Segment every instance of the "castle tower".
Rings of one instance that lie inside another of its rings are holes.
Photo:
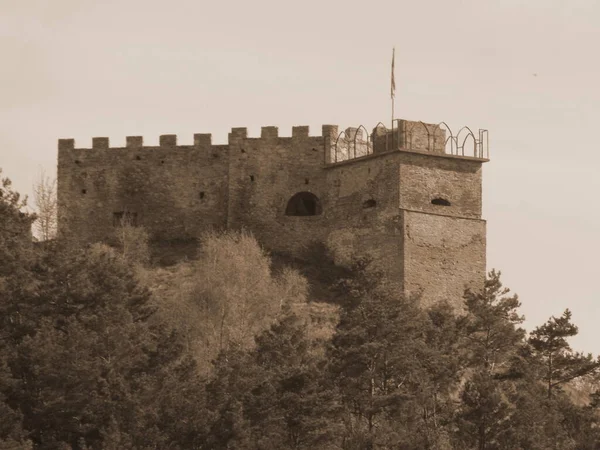
[[[367,254],[391,277],[399,281],[407,293],[420,293],[423,305],[442,300],[454,301],[459,306],[465,287],[480,287],[485,279],[485,221],[481,219],[482,195],[482,164],[487,161],[487,132],[481,129],[476,136],[467,127],[453,134],[445,124],[436,125],[397,120],[393,132],[381,126],[368,133],[365,127],[349,128],[340,133],[337,126],[323,125],[320,136],[311,136],[307,126],[294,127],[290,137],[280,137],[277,127],[263,127],[260,137],[249,137],[246,128],[232,128],[227,145],[213,145],[208,134],[194,134],[194,145],[178,145],[175,135],[161,135],[158,146],[144,146],[142,137],[127,137],[125,147],[110,147],[107,138],[93,138],[91,149],[77,149],[71,139],[59,139],[58,173],[59,232],[83,242],[108,240],[122,217],[130,216],[137,225],[144,226],[155,240],[193,239],[209,228],[249,229],[269,249],[298,254],[315,242],[326,243],[339,263],[345,263],[354,256]]]
[[[421,294],[422,304],[428,305],[441,300],[451,301],[458,309],[462,304],[462,296],[466,287],[477,288],[484,284],[486,269],[486,225],[482,217],[482,164],[488,160],[487,131],[481,129],[477,136],[466,127],[453,135],[445,124],[436,125],[397,120],[393,132],[381,127],[374,129],[372,135],[372,153],[366,157],[345,159],[328,165],[330,222],[340,225],[327,236],[330,248],[335,249],[341,260],[349,258],[354,254],[369,254],[380,268],[393,278],[400,281],[407,294]],[[336,148],[332,156],[341,156]]]

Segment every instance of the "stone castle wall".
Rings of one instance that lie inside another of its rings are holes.
[[[313,241],[322,239],[326,225],[326,218],[324,214],[312,216],[289,216],[285,214],[287,202],[297,192],[310,192],[322,201],[326,195],[325,174],[322,169],[326,161],[325,140],[333,135],[324,126],[324,136],[309,136],[308,127],[294,127],[291,137],[279,137],[277,127],[263,127],[260,138],[247,137],[247,129],[233,129],[229,137],[230,160],[229,173],[229,186],[228,227],[233,229],[245,227],[251,230],[259,240],[274,249],[284,251],[296,251]]]
[[[84,241],[96,241],[105,240],[113,233],[117,214],[124,212],[135,214],[137,223],[145,226],[155,239],[167,239],[193,237],[210,226],[224,227],[226,223],[226,210],[228,191],[228,146],[212,146],[209,139],[197,139],[195,146],[177,146],[175,136],[162,136],[160,147],[146,147],[141,144],[141,138],[128,138],[128,146],[124,148],[110,148],[107,138],[94,139],[92,149],[75,149],[72,140],[61,140],[59,149],[58,178],[59,224],[61,231]]]
[[[405,292],[415,294],[421,292],[425,294],[422,300],[427,306],[441,299],[449,300],[457,310],[462,307],[462,298],[465,288],[481,288],[485,280],[486,262],[486,252],[485,221],[478,219],[469,219],[403,210],[402,214],[403,234],[403,250],[402,261]]]
[[[161,136],[159,147],[145,147],[140,137],[128,137],[125,148],[110,148],[108,138],[94,138],[92,149],[76,149],[72,140],[60,140],[58,161],[59,225],[62,232],[86,242],[105,240],[115,231],[115,217],[124,212],[134,214],[138,225],[143,225],[154,239],[163,240],[198,237],[209,228],[248,229],[269,249],[298,254],[313,243],[326,243],[339,263],[346,263],[355,255],[370,255],[379,267],[401,283],[408,292],[424,291],[423,302],[430,303],[446,296],[460,297],[465,286],[481,282],[485,275],[485,223],[481,218],[481,159],[446,155],[438,148],[388,149],[376,151],[377,143],[355,129],[346,129],[341,143],[337,126],[324,125],[319,136],[310,136],[308,127],[294,127],[290,137],[280,137],[277,127],[263,127],[260,137],[249,137],[246,128],[232,128],[227,145],[212,145],[210,135],[196,134],[193,146],[178,146],[174,135]],[[317,215],[289,215],[289,206],[295,195],[309,196],[318,202]],[[362,143],[348,152],[349,141]]]

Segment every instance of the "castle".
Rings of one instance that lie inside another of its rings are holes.
[[[311,136],[307,126],[293,127],[291,137],[280,137],[276,127],[262,127],[261,137],[249,137],[246,128],[232,128],[227,145],[212,145],[210,134],[194,134],[194,145],[177,145],[176,135],[161,135],[158,146],[144,146],[142,136],[127,136],[125,148],[110,147],[108,138],[93,137],[91,149],[75,148],[74,139],[60,139],[58,143],[58,198],[59,232],[82,242],[102,241],[108,238],[124,217],[145,228],[154,239],[163,240],[194,238],[209,228],[250,230],[266,248],[295,254],[315,241],[325,243],[341,263],[358,253],[372,256],[381,269],[400,282],[406,293],[422,292],[422,303],[428,304],[444,299],[461,299],[465,286],[476,287],[483,285],[486,268],[486,224],[482,217],[482,164],[489,160],[486,130],[480,130],[477,136],[467,127],[453,135],[447,125],[395,120],[391,130],[380,124],[369,133],[363,126],[338,132],[338,126],[324,125],[320,136]]]

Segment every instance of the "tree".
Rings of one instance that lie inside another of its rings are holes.
[[[460,387],[460,382],[465,377],[466,356],[462,348],[464,331],[456,317],[453,307],[448,302],[441,302],[429,307],[426,311],[428,319],[424,326],[425,338],[425,348],[419,358],[427,376],[423,378],[418,398],[422,413],[422,424],[420,428],[420,433],[424,439],[422,448],[442,449],[450,447],[450,430],[453,426],[453,421],[456,410],[456,394]]]
[[[467,312],[459,321],[466,330],[464,349],[468,358],[470,374],[461,393],[461,406],[457,419],[457,446],[461,448],[543,450],[550,448],[562,450],[592,448],[597,436],[595,428],[598,419],[585,409],[577,406],[565,395],[553,395],[558,385],[595,371],[599,364],[590,357],[572,353],[565,339],[576,334],[577,329],[570,321],[571,315],[568,309],[560,319],[553,318],[532,332],[528,340],[519,325],[524,319],[516,311],[520,305],[516,295],[509,296],[509,290],[502,287],[499,272],[491,271],[481,293],[467,291],[465,297]]]
[[[118,249],[124,259],[133,264],[137,264],[143,266],[147,265],[150,261],[149,235],[143,227],[137,227],[129,213],[124,213],[119,225],[115,231],[115,236]]]
[[[268,329],[256,336],[256,349],[250,352],[231,346],[220,354],[216,361],[214,375],[207,387],[208,403],[214,418],[206,439],[207,447],[217,449],[233,448],[246,449],[265,448],[294,449],[329,448],[337,439],[340,427],[338,417],[339,405],[336,395],[323,375],[324,363],[323,355],[315,350],[320,344],[308,338],[306,324],[295,315],[291,314],[283,317]]]
[[[21,198],[20,194],[12,190],[12,183],[10,178],[0,178],[0,294],[2,288],[3,280],[6,281],[6,277],[21,267],[25,259],[31,255],[31,223],[35,220],[36,216],[22,212],[27,205],[27,198]],[[0,167],[0,176],[3,170]]]
[[[517,295],[507,296],[510,292],[509,288],[504,288],[500,280],[501,272],[491,271],[488,275],[482,291],[478,292],[467,290],[464,296],[467,313],[460,319],[466,332],[466,347],[469,353],[470,367],[495,376],[511,369],[512,358],[516,353],[525,336],[525,330],[517,326],[524,322],[524,317],[519,315],[517,310],[521,306]]]
[[[194,378],[194,365],[184,352],[181,336],[164,324],[151,325],[149,320],[153,313],[150,303],[150,293],[139,284],[130,266],[111,249],[101,245],[96,245],[87,250],[68,253],[54,252],[46,267],[37,268],[38,283],[33,295],[20,297],[22,323],[19,328],[12,326],[12,350],[5,355],[14,381],[0,386],[0,393],[6,397],[6,404],[23,415],[23,427],[38,448],[46,449],[69,445],[76,449],[91,448],[110,448],[104,443],[110,441],[118,448],[144,448],[151,445],[163,448],[179,438],[169,434],[179,429],[163,425],[173,403],[186,403],[191,393],[176,387]]]
[[[344,448],[443,448],[446,435],[444,427],[448,418],[445,401],[453,383],[457,383],[457,362],[452,355],[444,355],[457,341],[451,314],[441,305],[426,312],[419,307],[417,299],[403,297],[400,290],[371,269],[368,261],[358,260],[355,265],[353,272],[340,286],[345,298],[339,322],[329,350],[330,373],[341,394],[344,407],[346,428]]]
[[[567,308],[561,317],[557,318],[553,316],[544,324],[533,331],[530,336],[528,341],[543,362],[545,368],[543,378],[546,384],[548,398],[551,398],[554,390],[561,385],[572,380],[597,372],[600,367],[600,359],[594,360],[591,354],[585,355],[581,353],[572,351],[567,339],[578,334],[578,327],[571,322],[572,314]]]
[[[255,395],[251,410],[253,418],[264,417],[259,423],[258,431],[270,428],[267,424],[274,425],[274,434],[280,436],[285,447],[294,449],[327,448],[337,437],[340,431],[339,412],[339,399],[335,390],[324,376],[325,362],[323,353],[320,349],[321,342],[310,339],[307,333],[308,329],[306,323],[293,314],[283,317],[269,329],[257,336],[256,343],[255,361],[265,372],[266,376],[258,391],[264,395]],[[273,386],[276,402],[272,401],[270,388],[263,389],[264,386]]]
[[[198,260],[194,264],[192,271],[194,282],[187,294],[189,302],[204,317],[204,326],[200,331],[202,359],[209,362],[231,345],[240,345],[244,348],[251,348],[254,344],[254,337],[266,329],[294,302],[305,303],[307,289],[306,280],[293,271],[287,270],[280,274],[272,272],[270,256],[259,244],[253,236],[245,232],[227,232],[225,233],[207,233],[203,239]]]
[[[466,447],[474,446],[479,450],[483,450],[496,447],[499,438],[507,428],[511,410],[511,406],[506,397],[503,383],[513,371],[513,365],[524,343],[525,331],[518,326],[525,319],[516,312],[520,305],[517,295],[509,296],[510,290],[503,287],[500,278],[501,273],[492,270],[488,275],[483,288],[479,293],[469,290],[465,291],[466,312],[458,321],[465,331],[464,349],[467,356],[469,370],[472,375],[466,382],[461,395],[461,409],[458,416],[459,440]]]
[[[33,186],[34,197],[36,209],[37,219],[35,223],[35,227],[37,238],[42,241],[47,241],[56,237],[57,229],[57,186],[56,179],[52,179],[42,170],[39,175],[37,182]]]

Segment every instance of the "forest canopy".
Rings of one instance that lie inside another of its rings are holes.
[[[30,230],[35,217],[24,213],[25,203],[5,177],[0,185],[0,449],[434,449],[579,450],[600,448],[598,358],[572,350],[568,340],[578,332],[569,309],[529,332],[523,329],[519,298],[502,285],[500,272],[491,270],[481,291],[464,291],[462,311],[454,311],[455,298],[428,308],[420,307],[418,298],[405,298],[398,287],[371,268],[369,260],[356,260],[351,268],[334,267],[325,252],[299,262],[267,252],[248,232],[210,232],[201,239],[196,259],[166,267],[153,263],[147,235],[142,229],[123,222],[112,242],[81,246],[60,238],[33,245]]]

